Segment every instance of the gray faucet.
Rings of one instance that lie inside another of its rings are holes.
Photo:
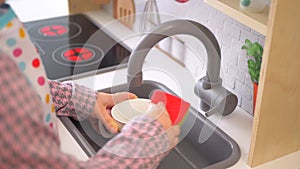
[[[207,61],[207,65],[206,76],[202,77],[196,84],[194,88],[195,94],[201,99],[200,106],[201,110],[205,111],[205,115],[208,116],[218,112],[224,115],[228,115],[236,108],[238,100],[236,95],[235,95],[226,89],[222,86],[222,80],[220,76],[221,54],[219,45],[216,38],[210,30],[201,24],[197,22],[189,20],[172,20],[159,25],[150,32],[144,35],[137,45],[133,50],[129,59],[127,76],[127,80],[131,88],[132,87],[136,87],[141,85],[143,80],[142,73],[142,67],[145,59],[149,51],[160,41],[168,37],[178,34],[185,34],[193,36],[197,38],[202,42],[206,49],[208,58]]]

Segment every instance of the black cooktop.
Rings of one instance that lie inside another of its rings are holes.
[[[24,23],[31,39],[36,46],[45,67],[48,78],[53,80],[73,78],[82,75],[89,75],[112,70],[117,67],[126,66],[130,52],[92,22],[84,14],[75,14],[77,15],[72,15],[35,21]]]

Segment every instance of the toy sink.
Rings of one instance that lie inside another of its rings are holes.
[[[233,165],[240,159],[240,150],[236,142],[219,128],[217,127],[203,115],[191,106],[189,109],[188,114],[181,127],[181,131],[186,134],[180,136],[181,140],[180,142],[161,163],[159,167],[161,169],[203,169],[201,168],[210,169],[223,169]],[[80,122],[67,117],[60,117],[63,123],[77,141],[82,148],[89,157],[93,156],[109,139],[103,137],[95,131],[88,120],[82,121]],[[157,89],[174,94],[169,88],[162,84],[152,81],[144,81],[142,86],[130,88],[129,91],[134,93],[139,97],[148,99],[152,92]],[[214,130],[211,136],[205,141],[203,143],[199,141],[199,136],[204,126]],[[116,92],[128,91],[128,84],[113,87],[113,91]],[[101,92],[111,93],[112,89],[110,88],[101,90]]]

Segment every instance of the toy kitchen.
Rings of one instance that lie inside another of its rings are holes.
[[[195,37],[203,43],[210,56],[206,68],[206,75],[196,81],[191,89],[196,98],[203,100],[198,102],[189,109],[189,113],[181,127],[183,132],[180,136],[180,142],[160,164],[158,168],[187,169],[196,169],[200,168],[215,169],[231,168],[236,169],[251,169],[247,162],[249,145],[250,145],[252,122],[253,118],[242,111],[237,105],[237,98],[229,91],[222,86],[222,80],[219,73],[221,64],[220,59],[220,48],[214,35],[204,26],[196,22],[188,21],[184,25],[195,29],[184,29],[181,22],[155,23],[160,21],[154,18],[154,25],[160,24],[157,29],[153,29],[155,33],[139,34],[133,30],[138,19],[131,16],[136,12],[135,3],[140,3],[132,0],[100,0],[90,1],[68,0],[68,15],[41,19],[25,22],[24,24],[43,61],[49,79],[63,81],[72,80],[89,84],[84,80],[91,77],[96,84],[97,76],[106,84],[105,88],[96,89],[102,92],[112,93],[116,92],[129,91],[142,98],[149,98],[154,90],[158,89],[175,94],[179,93],[170,88],[169,84],[148,80],[147,75],[157,75],[142,70],[142,66],[154,60],[154,64],[173,62],[182,67],[182,63],[165,49],[157,45],[161,40],[179,34],[187,34]],[[67,117],[60,117],[63,126],[83,152],[84,156],[91,157],[97,153],[113,136],[108,133],[104,134],[95,129],[90,120],[77,121]],[[110,79],[118,69],[125,71],[124,75],[125,83],[111,86],[112,82],[103,81]],[[166,60],[150,56],[149,51],[153,48],[157,48],[159,57],[168,59]],[[224,111],[216,122],[213,117],[220,108]],[[157,10],[157,4],[153,2],[151,10]],[[176,1],[176,3],[189,3],[189,1]],[[174,27],[182,27],[180,30],[173,31]],[[202,30],[200,35],[196,33],[198,29]],[[161,32],[163,36],[154,36]],[[208,134],[209,138],[200,134]],[[147,3],[156,1],[148,0]],[[141,29],[139,22],[137,27]],[[200,137],[206,137],[203,141]]]
[[[82,13],[77,13],[69,14],[71,15],[26,22],[25,26],[43,61],[49,79],[62,81],[71,80],[94,76],[119,69],[129,67],[128,60],[131,52],[104,30],[90,17]],[[187,118],[188,124],[183,126],[188,132],[181,136],[183,140],[170,153],[159,166],[159,168],[201,168],[205,167],[214,168],[223,168],[232,165],[237,162],[240,156],[240,149],[235,141],[212,123],[209,123],[204,116],[199,114],[196,109],[190,109],[190,114]],[[111,137],[108,132],[104,134],[93,127],[90,120],[79,121],[66,117],[60,117],[61,121],[89,158],[97,153]],[[145,81],[137,87],[133,87],[130,91],[141,97],[147,98],[156,89],[160,89],[172,93],[172,91],[162,84],[150,81]],[[208,140],[201,144],[197,142],[200,133],[199,129],[203,128],[203,126],[209,127],[216,130]],[[114,92],[122,91],[126,91],[126,85],[121,85],[116,87]],[[126,20],[126,27],[130,27],[128,19],[120,19],[121,22]],[[152,46],[146,47],[150,49],[162,39],[157,39]],[[129,65],[132,67],[137,67],[138,63],[133,62]],[[100,91],[112,92],[112,89],[108,88]],[[200,152],[207,152],[204,154]]]

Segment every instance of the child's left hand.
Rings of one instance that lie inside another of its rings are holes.
[[[119,130],[119,126],[120,126],[117,121],[113,119],[110,113],[111,109],[114,105],[126,100],[130,99],[134,99],[138,97],[135,94],[127,92],[123,92],[114,94],[110,94],[101,92],[98,92],[97,95],[97,99],[96,104],[94,109],[94,113],[91,114],[91,117],[96,118],[102,121],[102,122],[105,126],[112,134],[116,134]]]

